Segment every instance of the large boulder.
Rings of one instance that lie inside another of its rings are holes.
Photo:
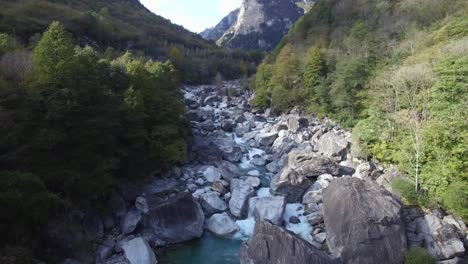
[[[345,137],[337,135],[335,132],[331,131],[326,133],[319,138],[315,147],[317,151],[327,156],[332,157],[343,157],[346,153],[347,148],[349,143],[346,139]]]
[[[233,179],[230,184],[231,192],[231,198],[229,201],[229,208],[232,215],[238,218],[242,218],[247,215],[248,203],[249,199],[254,195],[255,191],[254,187],[252,185],[245,182],[239,179]]]
[[[191,240],[200,237],[203,232],[203,224],[205,219],[203,211],[200,205],[190,193],[179,193],[176,197],[172,198],[165,202],[153,205],[148,214],[144,216],[144,223],[145,227],[151,229],[156,237],[169,243],[178,243]]]
[[[271,222],[276,225],[280,225],[282,221],[282,218],[286,204],[285,197],[281,196],[269,196],[267,197],[263,197],[258,199],[255,204],[254,213],[255,221],[266,220],[272,221]]]
[[[256,223],[253,237],[242,244],[240,252],[240,264],[287,264],[291,263],[298,264],[307,264],[311,263],[316,264],[323,264],[334,263],[326,254],[320,251],[304,240],[292,233],[278,226],[274,225],[267,221],[260,221]]]
[[[265,147],[270,146],[272,145],[278,136],[278,133],[276,132],[270,132],[268,133],[262,133],[256,134],[255,139],[260,145]]]
[[[124,235],[132,233],[137,227],[140,222],[142,218],[142,212],[136,209],[131,209],[133,210],[128,211],[122,219],[120,225],[121,231]]]
[[[423,217],[416,219],[417,229],[418,233],[422,233],[424,238],[424,245],[428,252],[432,255],[442,260],[452,258],[456,256],[463,256],[465,251],[463,243],[459,238],[455,229],[454,226],[443,221],[439,218],[433,214],[428,214]]]
[[[384,174],[378,177],[376,181],[377,183],[385,188],[390,191],[392,191],[392,183],[394,179],[398,178],[403,177],[403,174],[395,167],[390,167],[384,171]]]
[[[217,235],[222,236],[227,236],[232,234],[238,231],[239,229],[235,222],[234,222],[228,214],[224,212],[224,213],[212,215],[207,221],[206,225],[208,230]]]
[[[220,198],[218,193],[216,192],[211,191],[206,193],[205,193],[200,196],[201,205],[206,215],[211,215],[215,213],[224,212],[227,208],[227,206],[225,202]]]
[[[151,248],[145,240],[140,237],[138,237],[131,240],[123,242],[122,246],[125,256],[131,264],[157,264],[157,260],[155,255]]]
[[[221,172],[222,178],[229,181],[230,180],[239,176],[240,172],[238,166],[228,161],[222,160],[224,161],[219,162],[218,164],[218,168],[220,168]]]
[[[329,158],[307,150],[292,150],[288,156],[288,166],[279,173],[274,176],[270,185],[272,193],[276,195],[285,196],[288,202],[298,202],[306,190],[312,183],[311,178],[317,177],[323,174],[339,175],[340,171],[340,166],[336,162]]]
[[[346,177],[334,180],[323,192],[323,210],[328,247],[333,255],[342,259],[346,263],[367,264],[379,263],[384,264],[403,263],[405,253],[407,246],[404,222],[401,216],[402,212],[402,205],[392,194],[374,182],[361,180],[357,178]]]

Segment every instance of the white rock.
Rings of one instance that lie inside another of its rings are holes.
[[[145,240],[140,237],[138,237],[131,240],[124,242],[122,246],[125,256],[131,264],[157,264],[157,260],[155,255],[151,248]]]
[[[215,214],[210,217],[207,221],[207,229],[217,235],[222,236],[227,236],[236,232],[240,229],[238,227],[235,223],[227,213],[222,213],[220,214]]]
[[[286,204],[285,197],[281,196],[270,196],[266,197],[260,198],[256,201],[254,211],[254,216],[257,221],[262,220],[270,220],[273,224],[280,225]]]

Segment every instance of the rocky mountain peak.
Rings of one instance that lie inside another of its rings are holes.
[[[293,24],[309,9],[313,1],[309,0],[244,0],[241,5],[240,9],[234,11],[226,17],[216,26],[201,33],[203,37],[213,40],[217,39],[218,45],[232,48],[269,50],[274,48],[288,31]]]

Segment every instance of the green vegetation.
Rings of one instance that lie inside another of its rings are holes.
[[[310,11],[293,26],[276,50],[264,60],[253,80],[256,96],[253,101],[256,106],[283,111],[297,105],[319,117],[326,116],[341,122],[344,126],[353,128],[353,154],[364,159],[374,156],[382,162],[396,164],[410,176],[410,182],[395,183],[408,203],[426,206],[434,201],[467,220],[468,196],[467,150],[468,138],[467,108],[468,82],[468,16],[468,4],[461,0],[435,1],[404,0],[396,1],[320,0],[316,2]]]
[[[418,247],[413,247],[406,253],[405,258],[405,264],[434,264],[436,263],[436,259],[429,254],[425,249]]]
[[[63,208],[98,206],[119,182],[143,177],[160,172],[185,159],[186,155],[186,141],[189,131],[184,115],[184,107],[180,101],[177,87],[179,83],[178,73],[170,62],[158,62],[142,57],[137,57],[128,52],[112,60],[88,46],[83,48],[76,46],[71,37],[60,23],[53,22],[32,51],[32,59],[24,62],[18,52],[31,53],[23,47],[6,52],[0,62],[0,66],[5,58],[11,58],[15,61],[32,64],[29,71],[19,77],[7,74],[6,68],[0,67],[0,131],[3,137],[0,141],[0,206],[2,212],[0,230],[3,235],[0,241],[0,246],[28,246],[46,221],[61,212]]]
[[[98,0],[83,0],[67,1],[45,0],[26,0],[22,1],[0,1],[0,32],[4,32],[16,37],[23,43],[34,46],[42,34],[53,21],[60,21],[65,27],[81,45],[87,44],[99,51],[104,52],[108,46],[120,53],[130,50],[136,54],[148,56],[162,60],[167,60],[172,54],[174,48],[179,49],[183,64],[173,64],[180,72],[180,76],[184,82],[197,83],[205,83],[211,81],[219,72],[226,80],[241,77],[244,69],[240,65],[246,65],[249,74],[254,73],[256,66],[261,59],[261,54],[257,52],[232,51],[220,48],[202,38],[198,35],[173,24],[169,21],[152,13],[136,0],[118,0],[114,1]],[[4,43],[0,35],[0,46]]]

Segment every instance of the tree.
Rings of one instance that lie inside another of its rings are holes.
[[[271,83],[272,87],[280,87],[290,92],[295,92],[300,85],[302,79],[301,68],[301,63],[292,45],[286,45],[281,51],[278,56],[276,61],[272,72]]]
[[[402,67],[395,73],[394,80],[394,85],[401,95],[401,103],[407,110],[400,116],[403,120],[403,125],[408,128],[414,155],[408,156],[408,161],[414,170],[415,186],[415,190],[419,191],[419,178],[421,167],[421,162],[424,140],[422,130],[425,123],[429,117],[429,111],[430,90],[434,82],[433,72],[428,65],[420,64],[406,67]]]
[[[72,39],[59,22],[53,22],[44,34],[34,50],[33,63],[36,81],[40,83],[45,82],[51,82],[50,85],[58,81],[57,78],[63,74],[73,62],[74,50],[74,45]]]
[[[301,92],[302,96],[310,106],[308,107],[318,110],[321,99],[323,102],[328,99],[319,97],[320,89],[320,85],[322,84],[326,74],[326,67],[322,52],[320,48],[315,46],[309,50],[308,57],[306,62],[304,71],[302,91]],[[320,94],[322,96],[328,96],[325,94]]]

